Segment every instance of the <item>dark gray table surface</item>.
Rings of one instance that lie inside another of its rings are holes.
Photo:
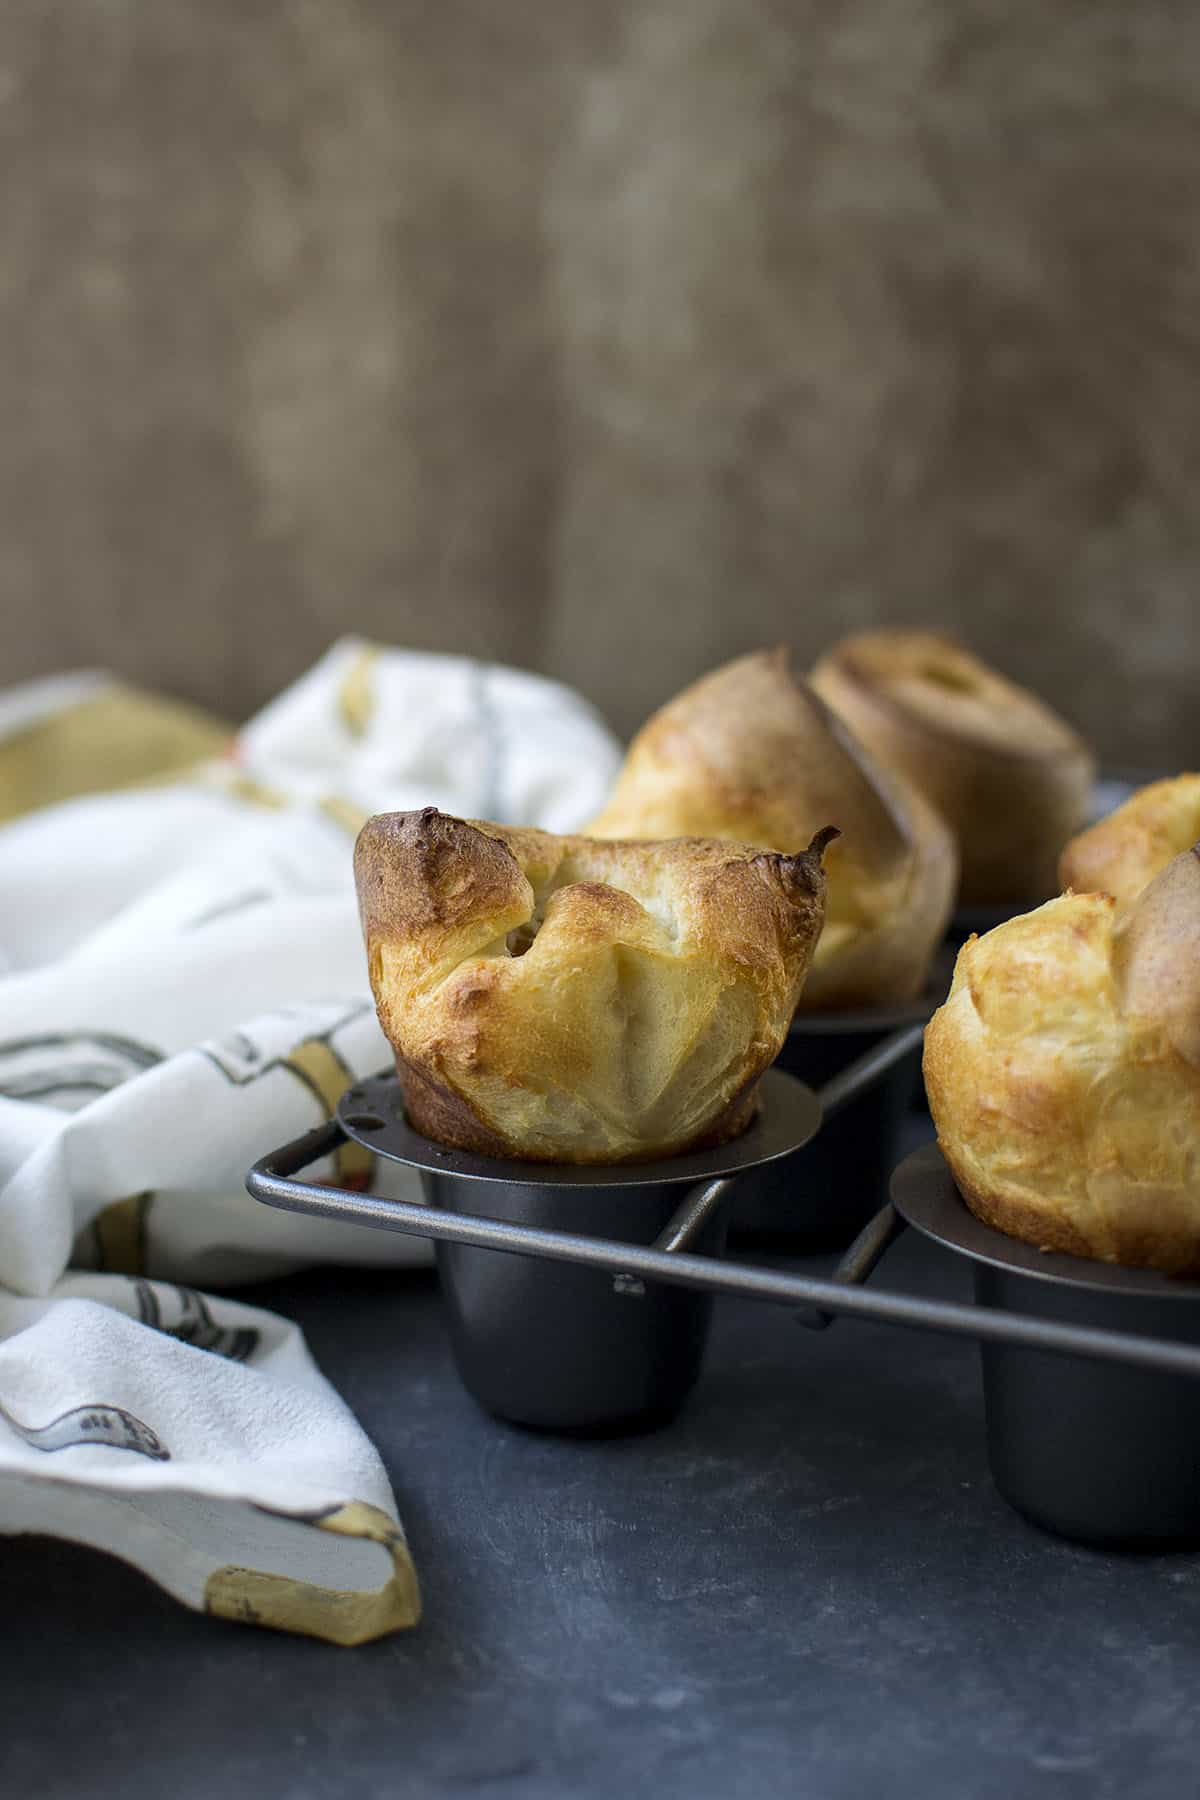
[[[121,1564],[47,1539],[0,1540],[4,1603],[0,1785],[7,1795],[356,1798],[362,1796],[689,1796],[691,1800],[788,1795],[1009,1800],[1014,1796],[1193,1797],[1200,1786],[1200,1556],[1113,1556],[1062,1543],[1025,1524],[992,1490],[985,1459],[976,1351],[959,1342],[846,1322],[817,1337],[776,1307],[721,1301],[706,1373],[685,1415],[667,1429],[633,1440],[582,1443],[520,1433],[485,1418],[461,1390],[452,1368],[432,1276],[321,1272],[260,1287],[247,1296],[298,1318],[318,1359],[370,1432],[390,1469],[422,1579],[426,1619],[415,1632],[349,1651],[193,1616]],[[890,1252],[875,1281],[966,1298],[962,1269],[911,1235]]]

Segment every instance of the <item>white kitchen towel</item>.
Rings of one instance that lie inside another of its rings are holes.
[[[419,1589],[383,1465],[354,1419],[313,1365],[297,1328],[267,1312],[155,1282],[103,1275],[67,1275],[46,1299],[0,1295],[0,1531],[47,1533],[106,1550],[137,1566],[185,1604],[222,1616],[353,1645],[414,1623],[419,1616]]]
[[[0,1530],[53,1530],[116,1550],[193,1604],[353,1642],[414,1611],[415,1585],[379,1460],[311,1364],[293,1327],[194,1290],[277,1274],[307,1262],[415,1261],[429,1254],[419,1241],[289,1216],[254,1204],[242,1187],[250,1163],[329,1116],[343,1087],[390,1062],[370,1000],[352,882],[352,837],[369,812],[433,804],[457,813],[569,830],[600,808],[620,758],[614,739],[577,695],[537,677],[462,659],[400,653],[347,639],[233,739],[228,755],[165,782],[46,806],[0,828]],[[0,694],[0,753],[94,702],[105,678],[91,676]],[[348,1144],[329,1173],[341,1183],[419,1199],[413,1180]],[[374,1589],[360,1583],[369,1563],[390,1571]]]

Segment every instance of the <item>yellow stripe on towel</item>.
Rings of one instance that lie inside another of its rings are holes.
[[[341,1095],[354,1079],[353,1074],[325,1039],[313,1038],[301,1042],[282,1063],[301,1079],[325,1107],[327,1115],[332,1119]],[[373,1155],[355,1141],[347,1139],[336,1154],[339,1179],[348,1187],[361,1191],[369,1187],[374,1165]]]
[[[363,1502],[351,1502],[318,1520],[304,1521],[317,1529],[380,1543],[392,1557],[392,1574],[378,1591],[329,1589],[280,1575],[230,1565],[214,1571],[205,1585],[204,1610],[222,1618],[312,1637],[343,1646],[359,1645],[417,1624],[421,1615],[419,1583],[405,1539],[393,1520],[380,1510]]]
[[[115,683],[0,739],[0,822],[64,800],[184,774],[199,763],[223,754],[232,738],[232,728],[198,709]]]

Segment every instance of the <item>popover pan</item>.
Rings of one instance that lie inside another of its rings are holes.
[[[1200,1383],[1182,1376],[1059,1356],[1000,1342],[984,1342],[981,1348],[989,1459],[996,1486],[1010,1503],[1035,1523],[1069,1539],[1130,1549],[1200,1544]],[[967,1208],[937,1147],[928,1146],[907,1159],[893,1176],[892,1199],[903,1222],[972,1263],[976,1303],[981,1309],[1193,1345],[1200,1344],[1200,1283],[1069,1255],[1043,1252],[985,1225]]]
[[[648,1283],[630,1274],[532,1257],[441,1238],[435,1248],[456,1366],[467,1389],[487,1411],[512,1423],[559,1431],[615,1433],[648,1428],[666,1421],[679,1409],[698,1377],[711,1324],[712,1294],[690,1288]],[[741,1138],[718,1148],[639,1165],[577,1166],[501,1160],[448,1149],[421,1136],[406,1123],[395,1077],[360,1084],[343,1096],[338,1121],[359,1143],[417,1169],[429,1209],[528,1229],[600,1237],[617,1243],[718,1256],[725,1246],[730,1198],[745,1172],[789,1155],[815,1135],[822,1114],[810,1090],[786,1075],[771,1070],[763,1081],[761,1111]]]
[[[1175,1303],[1120,1330],[1049,1315],[1040,1307],[1045,1271],[1026,1277],[1039,1288],[1025,1308],[944,1302],[863,1285],[904,1221],[890,1203],[870,1220],[828,1279],[729,1259],[718,1254],[721,1212],[745,1171],[796,1153],[818,1123],[819,1108],[811,1093],[790,1077],[772,1070],[764,1080],[762,1115],[741,1139],[716,1151],[635,1168],[581,1169],[463,1157],[408,1130],[395,1076],[360,1084],[343,1096],[338,1117],[261,1159],[247,1175],[246,1188],[260,1202],[297,1213],[435,1239],[449,1287],[459,1368],[484,1405],[506,1419],[563,1431],[616,1431],[656,1424],[681,1404],[700,1367],[712,1295],[721,1294],[787,1305],[800,1323],[819,1329],[841,1316],[945,1333],[1032,1355],[1021,1370],[1029,1400],[1017,1423],[1042,1406],[1064,1358],[1104,1382],[1114,1370],[1168,1382],[1188,1439],[1200,1400],[1200,1347],[1180,1331],[1181,1319],[1194,1320],[1174,1282],[1163,1284]],[[1144,1484],[1136,1481],[1138,1446],[1117,1461],[1141,1509],[1133,1519],[1098,1516],[1091,1482],[1109,1478],[1102,1458],[1113,1448],[1098,1430],[1090,1434],[1093,1475],[1083,1481],[1083,1513],[1026,1458],[1019,1503],[1053,1529],[1112,1542],[1191,1542],[1194,1530],[1194,1474],[1167,1520],[1146,1518]],[[456,1206],[397,1200],[331,1186],[299,1173],[335,1151],[347,1136],[434,1179],[431,1191]],[[939,1170],[927,1150],[901,1170],[896,1195],[907,1207],[914,1182],[928,1186]],[[843,1098],[898,1050],[891,1039],[837,1079]],[[701,1310],[688,1314],[664,1305],[663,1289],[693,1289]],[[596,1275],[564,1305],[562,1276]],[[1107,1287],[1103,1265],[1087,1264],[1083,1285]],[[545,1277],[531,1284],[514,1273],[529,1262]],[[1161,1486],[1180,1472],[1166,1465],[1151,1476]],[[480,1251],[470,1262],[445,1256],[448,1249]],[[602,1226],[595,1236],[577,1229],[586,1216]],[[615,1223],[634,1234],[627,1240],[611,1235]],[[712,1254],[691,1253],[698,1240],[712,1246]],[[672,1348],[682,1330],[691,1347]]]
[[[945,947],[936,958],[923,994],[911,1003],[882,1008],[796,1014],[775,1065],[821,1093],[824,1117],[820,1133],[806,1148],[795,1166],[763,1168],[741,1184],[731,1220],[731,1240],[804,1253],[847,1246],[888,1197],[888,1181],[900,1155],[907,1116],[916,1104],[924,1108],[920,1030],[947,995],[953,973],[954,951]],[[833,1107],[825,1097],[845,1071],[874,1048],[908,1030],[910,1034],[904,1052],[867,1085],[859,1084]]]

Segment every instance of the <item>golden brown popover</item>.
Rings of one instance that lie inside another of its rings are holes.
[[[1108,816],[1070,841],[1060,859],[1059,872],[1062,888],[1088,892],[1101,891],[1112,895],[1124,909],[1174,857],[1200,839],[1200,774],[1188,773],[1144,786]]]
[[[594,837],[636,839],[689,835],[728,839],[791,854],[803,847],[819,827],[832,820],[843,834],[826,856],[826,920],[801,1005],[806,1010],[870,1006],[910,1000],[920,992],[952,905],[957,869],[953,837],[912,785],[881,770],[801,677],[794,675],[786,648],[745,655],[702,678],[662,707],[635,736],[606,808],[587,828]]]
[[[923,791],[956,833],[961,863],[959,900],[964,904],[1030,903],[1057,892],[1057,859],[1068,839],[1083,826],[1095,761],[1083,740],[1038,698],[1003,677],[954,640],[926,630],[876,629],[849,636],[831,648],[817,663],[811,677],[814,686],[883,765],[904,773]]]
[[[966,943],[959,955],[951,995],[927,1028],[924,1061],[926,1087],[941,1146],[966,1203],[985,1222],[1039,1247],[1174,1273],[1200,1274],[1200,851],[1191,849],[1172,860],[1123,916],[1109,894],[1067,894]]]
[[[757,1083],[782,1046],[822,923],[825,883],[820,857],[830,832],[793,857],[745,846],[688,839],[654,843],[605,842],[453,818],[429,809],[372,817],[357,838],[355,871],[371,981],[381,1025],[394,1050],[410,1123],[430,1138],[485,1155],[573,1163],[645,1160],[720,1143],[742,1132],[755,1112]]]

